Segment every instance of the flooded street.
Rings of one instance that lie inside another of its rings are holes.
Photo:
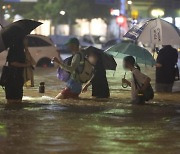
[[[166,94],[157,94],[154,101],[143,106],[133,105],[129,103],[129,91],[118,90],[117,86],[110,79],[110,83],[112,91],[112,98],[105,100],[97,100],[90,98],[90,93],[83,95],[80,100],[53,100],[54,96],[63,88],[64,84],[59,82],[56,78],[55,69],[36,69],[36,88],[25,88],[25,95],[23,104],[11,106],[5,104],[3,90],[1,90],[0,117],[0,154],[84,154],[137,154],[141,153],[150,154],[160,154],[164,153],[169,154],[180,154],[180,97],[178,92],[170,96]],[[44,95],[38,94],[38,83],[45,80],[46,84],[46,94]]]

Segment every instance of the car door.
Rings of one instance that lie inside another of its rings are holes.
[[[53,56],[57,56],[58,55],[55,47],[44,39],[40,38],[42,37],[34,36],[28,36],[29,50],[32,56],[35,60],[37,63],[40,59],[45,58],[49,58],[50,60]]]

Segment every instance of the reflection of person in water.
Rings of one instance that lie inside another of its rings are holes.
[[[98,53],[90,52],[88,56],[89,61],[93,64],[95,65],[95,71],[94,76],[91,81],[86,84],[83,88],[82,92],[86,92],[89,86],[92,85],[92,96],[98,98],[109,98],[110,96],[108,82],[106,76],[106,71],[103,65],[102,59],[100,55]]]

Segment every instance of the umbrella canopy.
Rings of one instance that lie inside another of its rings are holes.
[[[117,64],[115,60],[112,55],[109,54],[104,52],[104,50],[99,49],[92,46],[89,47],[85,49],[85,50],[88,55],[89,52],[93,52],[101,56],[103,63],[105,69],[108,70],[116,70]]]
[[[124,42],[120,43],[106,50],[105,52],[111,54],[116,58],[122,58],[122,54],[129,55],[136,57],[137,61],[137,62],[148,65],[154,65],[155,63],[155,61],[151,54],[150,55],[149,51],[136,45],[132,43],[127,43]]]
[[[174,26],[174,25],[166,21],[159,18],[155,19],[153,19],[143,22],[140,23],[131,28],[124,36],[124,37],[129,38],[135,41],[139,41],[143,43],[145,43],[157,45],[179,45],[180,43],[180,34],[178,28]]]
[[[27,35],[29,34],[36,28],[43,23],[35,21],[32,20],[29,20],[25,19],[26,20],[20,20],[11,24],[6,27],[3,28],[0,32],[0,52],[1,52],[6,49],[13,43],[15,39],[23,38]]]

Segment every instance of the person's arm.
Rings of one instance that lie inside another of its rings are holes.
[[[80,56],[81,55],[77,54],[73,57],[71,64],[71,66],[69,66],[65,64],[57,58],[55,57],[54,56],[53,61],[59,64],[61,68],[71,73],[74,72],[79,65],[80,61]]]
[[[92,85],[91,81],[89,81],[82,89],[82,93],[88,92],[87,91],[89,86]]]

